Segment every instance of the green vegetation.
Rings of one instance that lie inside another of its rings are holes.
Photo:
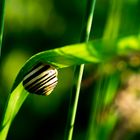
[[[32,0],[29,1],[31,2],[26,4],[30,7],[27,11],[32,15],[34,13],[31,11],[42,6],[39,15],[43,15],[39,25],[31,23],[35,26],[34,28],[28,25],[24,26],[24,21],[19,26],[17,31],[12,29],[12,27],[5,26],[6,33],[5,38],[8,37],[16,40],[11,46],[15,45],[15,49],[19,49],[20,45],[21,52],[18,59],[20,64],[14,64],[17,60],[12,57],[7,58],[8,54],[3,58],[1,64],[2,78],[0,90],[1,99],[6,99],[3,94],[10,91],[8,88],[8,82],[3,83],[4,79],[9,78],[12,72],[3,68],[10,66],[11,71],[12,67],[17,66],[19,71],[15,79],[9,83],[13,83],[12,87],[5,110],[1,119],[0,136],[0,140],[11,139],[19,139],[21,133],[25,132],[23,139],[36,139],[33,135],[35,131],[39,132],[37,134],[41,139],[63,139],[66,131],[66,139],[70,140],[74,139],[79,140],[119,140],[137,139],[139,136],[140,125],[139,120],[139,94],[140,92],[139,85],[134,83],[139,83],[140,50],[139,21],[139,13],[138,8],[140,4],[138,0],[132,1],[111,0],[109,1],[97,1],[95,6],[95,1],[87,1],[87,9],[85,15],[85,2],[71,2],[71,7],[75,6],[76,17],[71,16],[67,17],[67,15],[73,15],[65,2],[61,1],[65,6],[61,7],[57,1],[53,2],[49,1],[45,3],[51,7],[46,11],[51,11],[53,16],[50,21],[55,25],[50,33],[44,30],[50,27],[48,12],[44,20],[44,16],[45,7],[42,0],[40,6],[38,0],[33,4]],[[57,87],[54,91],[54,93],[47,97],[40,97],[36,95],[31,95],[23,88],[22,81],[26,73],[35,65],[40,62],[47,63],[57,68],[59,79]],[[10,6],[7,2],[7,12],[6,17],[7,25],[13,15],[15,24],[21,21],[25,13],[14,16],[14,12],[10,14]],[[76,18],[83,15],[84,15],[83,29],[81,33],[81,39],[80,43],[75,43],[79,37],[74,33],[81,29],[82,23],[78,29],[78,25],[81,21],[73,26],[72,22],[77,22]],[[46,38],[48,42],[54,39],[57,43],[42,46],[46,42]],[[16,130],[15,135],[12,126],[16,127],[16,123],[21,130]],[[25,100],[25,105],[22,112],[18,111]],[[32,56],[28,60],[25,58],[28,54],[28,50]],[[23,1],[19,1],[22,7],[26,5]],[[65,43],[58,41],[62,36]],[[55,19],[58,19],[58,25],[54,24]],[[59,45],[64,47],[55,48],[58,42]],[[14,119],[16,115],[19,117],[17,122]],[[104,18],[104,25],[99,21]],[[28,122],[24,121],[24,117],[30,120]],[[26,40],[32,36],[34,40]],[[92,21],[93,19],[94,27],[91,28]],[[21,64],[24,60],[25,64],[21,67]],[[70,95],[72,89],[71,103],[70,100]],[[0,100],[3,107],[5,103]],[[11,45],[8,41],[5,45]],[[21,57],[25,50],[25,56]],[[85,71],[83,76],[84,64],[85,66]],[[26,133],[25,131],[27,126],[29,127]],[[67,116],[68,118],[68,123],[66,127]],[[72,31],[66,27],[71,27]],[[5,54],[9,50],[4,50]],[[32,55],[32,50],[36,54]],[[80,89],[81,87],[81,93],[79,98]],[[16,20],[16,18],[21,18],[20,20]],[[23,122],[19,121],[21,116],[21,118]],[[47,129],[43,130],[45,125]],[[40,49],[45,51],[39,52]],[[8,74],[4,77],[5,72]],[[50,119],[53,124],[49,123]],[[9,65],[5,62],[9,61]],[[27,95],[29,97],[26,102]],[[30,50],[28,47],[31,45]],[[65,16],[65,11],[67,11]],[[74,69],[76,69],[74,74]],[[9,135],[7,136],[9,130]]]
[[[1,52],[2,39],[3,35],[4,23],[4,10],[5,0],[1,0],[0,3],[0,54]]]

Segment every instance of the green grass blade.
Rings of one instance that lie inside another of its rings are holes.
[[[80,92],[81,84],[84,68],[84,64],[80,64],[82,65],[77,65],[75,68],[74,78],[75,84],[73,85],[72,92],[72,97],[73,97],[75,98],[71,98],[69,110],[68,119],[66,127],[66,132],[65,139],[70,140],[72,140],[74,128],[76,115],[78,104]],[[85,16],[84,18],[85,18],[83,23],[83,27],[81,35],[81,39],[80,42],[88,42],[91,30],[92,25],[93,17],[95,6],[96,0],[87,0],[87,4]]]
[[[4,12],[5,4],[5,0],[0,0],[0,56],[1,54],[1,50],[2,40],[4,27]]]
[[[22,83],[20,83],[17,87],[12,93],[13,94],[10,94],[7,104],[7,106],[6,106],[2,122],[1,121],[0,134],[0,140],[5,140],[7,136],[8,131],[12,122],[14,118],[18,112],[22,104],[26,98],[28,94],[24,89],[22,85]]]
[[[74,127],[76,114],[77,110],[78,103],[80,90],[82,77],[84,68],[83,69],[84,65],[83,64],[79,67],[77,68],[80,68],[75,70],[78,70],[78,75],[74,75],[77,76],[73,79],[76,79],[76,86],[75,88],[75,84],[72,91],[72,95],[70,103],[69,111],[68,115],[68,119],[65,138],[67,140],[72,140]]]
[[[115,96],[115,94],[117,91],[119,80],[119,74],[120,73],[116,72],[115,73],[109,76],[102,75],[102,77],[98,79],[97,83],[97,88],[94,93],[93,99],[94,99],[92,103],[93,104],[92,107],[90,119],[89,121],[90,123],[89,127],[88,140],[100,140],[100,139],[104,140],[108,140],[111,133],[115,125],[117,120],[117,116],[116,113],[115,113],[108,108],[112,102]]]
[[[62,68],[69,67],[73,65],[76,65],[90,63],[99,63],[103,62],[108,61],[118,56],[128,56],[128,58],[130,54],[137,53],[140,51],[140,40],[139,36],[127,36],[129,37],[122,38],[118,38],[110,42],[110,40],[108,40],[105,42],[102,40],[97,40],[91,41],[87,43],[83,43],[75,44],[51,50],[44,51],[37,54],[30,58],[24,65],[18,74],[14,84],[12,90],[14,90],[22,80],[25,74],[35,65],[40,62],[42,62],[50,64],[56,67],[57,68]]]
[[[118,35],[120,27],[121,22],[119,21],[121,21],[122,11],[124,1],[120,0],[111,0],[110,3],[110,9],[108,15],[109,13],[107,20],[107,21],[103,35],[103,39],[115,39]]]
[[[30,69],[36,64],[40,62],[42,62],[50,64],[56,67],[57,68],[63,68],[68,67],[74,65],[86,63],[92,63],[92,62],[96,63],[100,61],[101,60],[98,55],[98,51],[97,53],[96,50],[90,51],[91,47],[92,46],[89,46],[85,43],[78,43],[80,44],[76,44],[67,46],[60,48],[55,49],[42,52],[39,53],[30,58],[25,64],[19,73],[15,82],[13,89],[18,85],[18,83],[22,81],[23,77],[27,72]]]

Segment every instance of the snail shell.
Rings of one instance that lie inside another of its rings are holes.
[[[52,66],[51,66],[47,64],[40,63],[36,65],[24,76],[23,81],[23,85],[26,90],[31,93],[42,95],[48,95],[53,91],[56,86],[58,82],[57,74],[58,75],[57,69]]]

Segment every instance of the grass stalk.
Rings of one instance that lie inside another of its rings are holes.
[[[9,100],[8,98],[7,106],[5,108],[4,114],[0,127],[0,140],[6,140],[7,135],[11,124],[13,120],[18,112],[22,104],[28,95],[28,94],[24,89],[22,85],[22,83],[20,83],[16,89],[9,95]]]
[[[70,103],[69,113],[68,118],[66,129],[65,140],[72,140],[73,133],[75,121],[76,115],[78,104],[78,103],[80,92],[81,83],[84,69],[84,64],[83,64],[79,66],[76,66],[75,69],[74,80],[76,83],[73,87],[72,91],[72,95]],[[92,25],[93,17],[95,6],[96,0],[87,0],[87,4],[86,11],[85,15],[83,25],[81,36],[80,42],[88,42],[91,30]]]
[[[4,24],[4,13],[5,9],[4,11],[5,7],[5,0],[0,0],[0,55],[1,57],[1,52],[2,40],[3,36]]]
[[[104,79],[102,74],[102,78],[98,81],[98,86],[95,92],[95,94],[92,107],[91,115],[89,121],[89,129],[88,140],[97,140],[101,139],[99,136],[100,135],[102,130],[103,124],[100,122],[97,123],[97,117],[100,116],[101,111],[103,111],[108,104],[111,103],[114,98],[115,94],[117,90],[118,84],[118,78],[117,74],[113,74],[115,75],[107,75],[109,76],[105,78],[104,76]],[[109,39],[111,41],[113,41],[117,37],[120,30],[120,24],[122,13],[123,2],[121,0],[115,1],[117,0],[110,0],[110,6],[107,20],[103,35],[103,40],[105,41]],[[106,129],[106,132],[102,134],[102,138],[104,140],[108,139],[108,135],[111,133],[113,126],[116,122],[116,116],[111,116],[110,119],[108,114],[108,122],[105,123],[104,130]],[[110,124],[108,124],[113,120],[114,121],[111,126]],[[103,65],[105,64],[100,64],[100,69]],[[102,72],[103,71],[99,72],[102,73]],[[114,81],[115,79],[115,83]]]
[[[116,38],[117,38],[119,32],[120,26],[121,16],[122,14],[123,2],[124,1],[120,0],[115,1],[117,0],[110,0],[110,7],[108,16],[106,24],[103,35],[103,40],[109,39],[112,40]]]

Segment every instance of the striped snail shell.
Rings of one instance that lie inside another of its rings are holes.
[[[36,65],[24,76],[23,81],[23,85],[26,90],[31,93],[42,95],[49,95],[53,90],[56,86],[58,81],[57,75],[58,75],[57,69],[52,66],[51,66],[47,64],[40,63]]]

